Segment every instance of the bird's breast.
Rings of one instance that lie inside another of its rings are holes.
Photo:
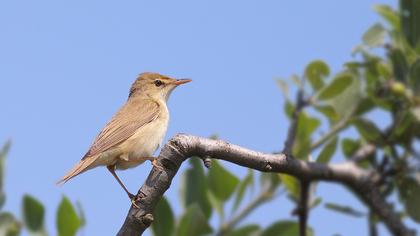
[[[142,160],[138,158],[147,157],[151,157],[156,150],[162,142],[167,130],[169,119],[169,114],[166,108],[164,111],[160,112],[159,116],[154,120],[138,129],[127,141],[122,143],[120,148],[127,154],[128,160],[129,162],[133,162],[133,167],[142,163],[135,163]]]

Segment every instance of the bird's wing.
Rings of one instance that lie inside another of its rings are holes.
[[[142,99],[140,100],[132,100],[127,102],[117,113],[99,134],[96,138],[89,150],[82,159],[83,160],[108,150],[126,140],[130,137],[140,128],[156,119],[159,115],[159,104],[151,99]]]

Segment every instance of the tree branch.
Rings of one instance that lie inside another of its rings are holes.
[[[369,232],[369,236],[378,236],[377,228],[376,225],[374,212],[373,214],[371,210],[369,213],[368,220]]]
[[[300,236],[305,236],[307,235],[306,231],[309,212],[308,204],[309,198],[310,181],[303,180],[301,181],[300,182],[300,199],[299,199],[297,211],[299,220],[299,228]]]
[[[385,224],[390,231],[395,235],[405,235],[410,236],[415,235],[415,232],[407,228],[392,208],[382,197],[374,182],[377,177],[369,171],[359,168],[352,162],[347,162],[340,164],[334,164],[326,165],[315,163],[302,161],[288,156],[284,154],[269,154],[258,152],[240,147],[220,140],[213,140],[184,134],[180,134],[171,139],[163,148],[158,159],[158,164],[162,167],[161,169],[153,168],[144,184],[139,190],[137,204],[139,208],[131,206],[124,223],[117,235],[131,236],[136,236],[144,232],[150,225],[153,219],[152,214],[154,208],[164,193],[170,186],[172,180],[183,161],[192,156],[206,157],[206,156],[231,162],[246,167],[265,172],[272,172],[289,174],[303,180],[313,181],[314,180],[321,180],[341,183],[351,188],[360,195],[365,202]]]
[[[296,106],[294,111],[292,115],[291,122],[288,131],[287,137],[285,142],[284,145],[283,153],[290,155],[292,152],[298,125],[299,116],[302,110],[306,104],[305,104],[303,95],[303,91],[304,90],[300,89],[297,94],[296,101]]]
[[[296,107],[292,115],[291,123],[289,127],[288,133],[283,151],[284,155],[292,155],[293,147],[295,142],[298,125],[299,117],[305,105],[304,98],[303,88],[300,88],[297,94],[296,99]],[[310,183],[306,180],[300,180],[300,197],[299,202],[297,202],[296,212],[298,216],[299,222],[299,230],[300,236],[306,236],[306,228],[309,212],[308,204],[309,190]]]

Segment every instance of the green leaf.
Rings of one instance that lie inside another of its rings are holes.
[[[248,187],[252,187],[254,181],[253,170],[249,169],[248,168],[248,172],[244,179],[241,181],[236,192],[236,195],[232,210],[232,211],[236,211],[237,210],[239,206]]]
[[[415,180],[416,179],[410,178],[403,178],[402,180],[398,182],[399,196],[403,203],[404,203],[405,209],[407,213],[412,219],[418,223],[420,223],[420,206],[419,202],[420,196],[420,183]]]
[[[404,111],[398,113],[397,118],[396,118],[398,121],[393,129],[391,135],[387,138],[392,142],[403,144],[406,144],[411,143],[412,138],[417,134],[419,134],[418,127],[416,120],[415,114],[413,114],[413,107],[412,109]]]
[[[392,74],[392,65],[388,63],[380,61],[376,63],[376,69],[380,77],[381,77],[385,80],[389,80],[392,79],[393,75]]]
[[[361,90],[361,83],[359,79],[353,79],[353,82],[342,92],[333,99],[328,100],[328,102],[340,116],[340,118],[351,116],[354,112],[361,99],[364,97]]]
[[[285,81],[281,79],[277,79],[276,82],[278,86],[282,92],[285,97],[289,96],[288,95],[289,89],[286,81]]]
[[[369,120],[362,118],[358,118],[352,121],[353,124],[361,135],[365,139],[370,142],[376,143],[381,145],[385,143],[385,141],[382,134],[380,130],[374,123]]]
[[[11,142],[9,139],[3,146],[0,151],[0,209],[2,208],[5,202],[6,197],[4,191],[4,173],[5,159],[10,149],[11,143]]]
[[[10,149],[11,143],[11,142],[9,139],[3,146],[0,151],[0,159],[2,159],[6,158],[7,155]]]
[[[408,64],[407,60],[404,53],[399,49],[395,48],[389,50],[388,55],[392,63],[393,71],[395,78],[399,81],[405,82],[407,79],[407,75],[409,67]]]
[[[413,189],[416,189],[418,184],[416,179],[409,177],[403,177],[395,180],[397,180],[398,191],[400,200],[404,202],[411,194]]]
[[[23,200],[23,216],[24,222],[29,231],[35,232],[39,232],[43,231],[44,223],[44,218],[45,212],[44,207],[40,201],[29,195],[24,195]]]
[[[293,148],[293,153],[295,157],[303,160],[307,159],[310,151],[311,137],[313,133],[319,126],[321,122],[317,119],[312,117],[309,117],[306,112],[301,112],[299,116],[298,121],[296,136],[296,140],[294,145]]]
[[[322,202],[322,198],[318,197],[316,198],[311,202],[309,206],[311,209],[316,207]]]
[[[201,161],[197,158],[190,158],[189,161],[191,167],[187,169],[184,173],[183,178],[181,184],[181,193],[183,197],[183,202],[185,207],[187,207],[196,202],[201,208],[204,214],[208,218],[210,218],[212,210],[208,197],[207,198],[208,186],[207,181]]]
[[[420,96],[420,58],[419,58],[411,65],[410,70],[410,85],[412,86],[414,93],[418,96]]]
[[[267,228],[261,235],[262,236],[290,236],[299,236],[299,225],[297,222],[291,221],[279,221],[275,223],[274,223]],[[308,228],[307,227],[306,235],[309,236],[313,236],[314,234],[312,229]]]
[[[284,106],[284,109],[285,113],[289,119],[292,119],[293,114],[295,110],[295,108],[294,104],[289,100],[287,98]]]
[[[86,224],[86,220],[82,205],[81,204],[79,201],[76,201],[76,206],[80,220],[80,227],[84,227]]]
[[[361,62],[355,61],[350,61],[343,64],[344,68],[345,68],[349,71],[358,71],[358,70],[366,67],[366,64]],[[360,45],[354,48],[352,54],[361,53],[366,53],[366,49],[364,46]]]
[[[305,70],[305,75],[308,80],[314,91],[318,91],[320,89],[324,86],[324,79],[330,74],[330,70],[327,64],[324,62],[320,60],[316,60],[307,65],[307,66]]]
[[[318,93],[317,98],[320,100],[326,100],[331,99],[340,94],[353,83],[353,76],[349,74],[342,74],[337,76],[336,76],[332,82],[325,87]]]
[[[72,204],[68,198],[64,196],[63,197],[59,205],[57,212],[56,222],[58,233],[59,236],[74,236],[79,228],[81,224],[81,222]]]
[[[206,218],[201,210],[201,208],[196,204],[191,204],[187,209],[183,216],[181,217],[177,233],[178,236],[196,236],[209,234],[213,231],[209,224],[208,223]]]
[[[1,213],[0,214],[0,235],[7,236],[16,236],[20,235],[21,227],[21,225],[17,220],[11,213],[7,212],[3,212]]]
[[[231,232],[226,234],[226,236],[252,236],[256,234],[260,229],[260,228],[258,225],[254,224],[249,224],[251,225],[246,225],[236,229]]]
[[[381,77],[378,70],[378,66],[379,62],[383,59],[377,58],[379,57],[368,55],[370,56],[365,55],[364,58],[365,61],[364,66],[364,71],[362,79],[366,81],[366,87],[369,91],[374,90],[381,81],[380,82]],[[358,71],[354,72],[357,73],[357,72]]]
[[[152,229],[154,233],[155,236],[168,236],[173,235],[175,224],[175,220],[173,212],[169,203],[165,197],[162,197],[156,206],[154,210],[154,220],[152,224]]]
[[[336,137],[333,139],[327,144],[325,146],[319,155],[316,161],[318,163],[325,164],[330,162],[331,158],[335,152],[337,147],[338,138]]]
[[[400,11],[401,11],[400,15],[402,30],[406,39],[413,48],[416,48],[417,45],[420,40],[420,29],[419,25],[420,19],[420,1],[416,0],[401,0],[400,3]]]
[[[381,24],[377,23],[378,24],[374,24],[363,36],[363,39],[364,43],[370,47],[375,47],[382,46],[384,43],[385,39],[385,35],[386,31],[385,30]]]
[[[344,138],[342,141],[342,148],[344,155],[348,158],[354,155],[354,154],[360,146],[360,141],[351,139],[349,138]]]
[[[380,109],[391,112],[392,110],[392,103],[391,103],[387,100],[382,98],[376,97],[371,97],[371,98],[374,102],[376,106]]]
[[[344,206],[333,203],[325,203],[325,205],[324,205],[327,209],[331,210],[351,216],[357,217],[361,217],[366,215],[362,212],[358,211],[354,209],[349,206]]]
[[[298,76],[295,74],[294,74],[289,78],[298,88],[302,88],[303,84],[302,83],[302,79]]]
[[[357,104],[356,112],[355,110],[354,114],[359,116],[365,114],[365,113],[371,111],[374,107],[375,109],[375,104],[373,100],[369,98],[364,98],[360,100],[358,106]]]
[[[239,182],[239,179],[228,171],[215,160],[212,162],[212,166],[209,171],[208,176],[209,185],[210,189],[217,198],[223,201],[226,201],[233,193],[235,189]]]
[[[417,188],[413,189],[411,194],[410,195],[409,199],[408,197],[405,203],[405,208],[407,212],[407,213],[412,219],[418,223],[420,223],[420,205],[418,204],[420,197],[420,188],[418,185]]]
[[[224,203],[219,199],[215,196],[214,196],[213,192],[209,191],[208,190],[207,194],[210,204],[213,210],[214,209],[219,215],[222,222],[224,219],[225,214],[224,211]]]
[[[298,181],[295,177],[285,174],[279,174],[281,181],[285,187],[286,191],[287,190],[289,198],[292,200],[297,202],[297,201],[299,198],[300,189],[300,185]]]
[[[392,27],[398,31],[399,31],[400,27],[400,22],[399,18],[398,13],[393,10],[390,6],[379,4],[381,5],[376,5],[374,6],[374,10],[386,20]]]
[[[6,196],[4,192],[0,190],[0,209],[3,207],[6,200]]]
[[[333,106],[329,105],[315,105],[314,107],[317,111],[321,113],[329,119],[330,121],[335,122],[339,120],[340,119],[340,115],[336,112]]]

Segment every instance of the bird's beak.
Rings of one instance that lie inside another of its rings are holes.
[[[179,79],[175,81],[174,80],[173,84],[178,85],[176,86],[183,84],[188,83],[192,81],[191,79]]]

